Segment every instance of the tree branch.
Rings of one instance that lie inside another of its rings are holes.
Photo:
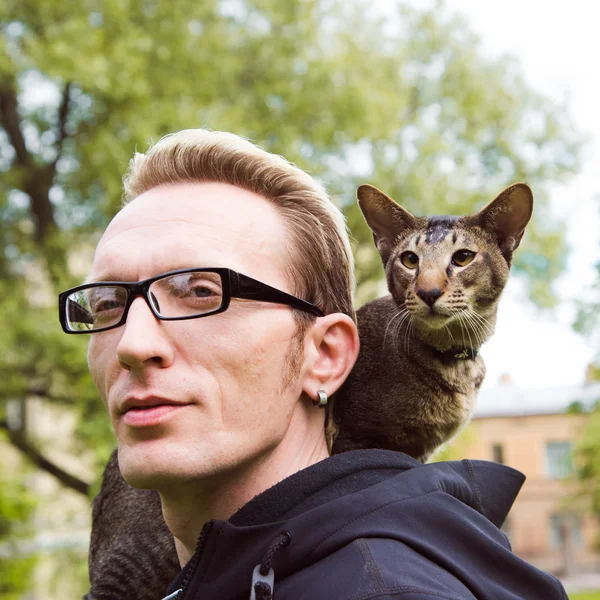
[[[76,491],[85,496],[89,496],[90,488],[90,484],[67,472],[63,469],[46,458],[41,453],[21,432],[10,429],[6,420],[0,422],[0,427],[7,432],[9,441],[19,450],[36,466],[52,475],[60,481],[65,486]]]
[[[4,86],[0,87],[0,123],[4,128],[15,151],[17,163],[25,173],[23,191],[29,195],[31,202],[31,209],[36,225],[34,237],[37,243],[42,246],[51,230],[55,228],[54,211],[48,195],[54,175],[54,169],[36,167],[34,160],[25,143],[17,107],[18,103],[15,88]],[[68,96],[67,99],[67,106],[64,110],[68,110]]]
[[[56,157],[51,166],[52,176],[53,178],[56,170],[56,165],[61,156],[63,148],[64,142],[69,136],[66,129],[67,121],[69,114],[70,91],[72,83],[71,82],[67,82],[64,87],[62,99],[58,114],[59,124],[57,141],[56,142]]]
[[[26,146],[23,134],[20,128],[20,120],[17,108],[17,98],[15,90],[2,87],[0,89],[0,121],[6,131],[15,152],[18,164],[23,167],[30,167],[33,163],[32,158]]]

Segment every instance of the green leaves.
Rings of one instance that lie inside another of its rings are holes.
[[[37,557],[19,553],[17,539],[28,533],[28,521],[32,514],[35,507],[35,502],[22,482],[16,482],[8,477],[2,464],[0,470],[0,543],[2,550],[0,557],[0,596],[7,600],[18,600],[29,587],[33,571],[37,562]]]

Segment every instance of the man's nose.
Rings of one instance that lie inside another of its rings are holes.
[[[123,326],[123,332],[117,347],[117,357],[121,365],[128,370],[144,368],[151,365],[162,367],[168,367],[173,362],[173,350],[171,342],[165,332],[161,321],[154,316],[144,298],[138,296],[130,307],[126,322]]]

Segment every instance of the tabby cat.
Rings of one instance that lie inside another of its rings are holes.
[[[379,190],[366,184],[358,188],[358,200],[383,261],[390,295],[368,303],[357,312],[361,351],[350,377],[335,396],[334,420],[337,436],[333,445],[333,453],[362,448],[382,448],[402,451],[423,461],[468,422],[486,369],[478,352],[481,345],[493,332],[499,297],[506,283],[512,258],[532,213],[533,197],[529,186],[518,182],[505,190],[475,216],[426,218],[413,216]],[[96,600],[120,599],[159,600],[179,569],[173,540],[164,522],[157,492],[130,489],[120,475],[115,451],[105,470],[101,491],[95,500],[89,560],[91,589],[86,598]]]
[[[361,349],[356,365],[340,391],[334,412],[334,422],[339,432],[333,446],[334,453],[360,448],[377,448],[400,450],[422,461],[468,422],[473,409],[477,393],[485,375],[485,365],[478,353],[481,345],[493,333],[499,299],[507,280],[514,251],[518,246],[533,210],[533,194],[527,185],[518,183],[509,187],[476,215],[461,217],[414,217],[378,189],[364,184],[358,188],[358,201],[382,258],[390,294],[362,306],[357,315]]]

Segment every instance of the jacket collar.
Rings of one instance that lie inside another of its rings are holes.
[[[414,514],[422,504],[418,498],[430,498],[437,493],[442,504],[453,498],[479,512],[498,527],[502,524],[525,478],[521,473],[509,467],[483,461],[469,461],[423,464],[402,453],[383,450],[357,450],[333,456],[294,474],[257,496],[226,521],[214,521],[190,588],[192,599],[197,586],[217,594],[217,580],[227,580],[233,586],[241,565],[251,569],[261,562],[270,543],[284,531],[291,533],[292,543],[282,550],[277,562],[278,577],[284,577],[328,556],[359,537],[387,537],[410,543],[415,533],[414,518],[439,520],[441,527],[446,527],[450,518],[447,508],[419,517]],[[189,569],[189,562],[169,588],[170,593],[176,590]],[[439,527],[425,521],[426,527]]]

